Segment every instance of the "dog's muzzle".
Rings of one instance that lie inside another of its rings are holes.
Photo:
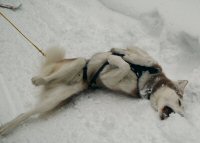
[[[160,116],[160,119],[163,120],[167,118],[168,118],[171,113],[175,113],[173,109],[168,106],[164,106],[161,112],[162,112]]]

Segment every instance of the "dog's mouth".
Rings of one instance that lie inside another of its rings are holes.
[[[161,112],[162,112],[160,116],[160,119],[163,120],[167,118],[168,118],[171,113],[175,113],[173,109],[168,106],[164,106]]]

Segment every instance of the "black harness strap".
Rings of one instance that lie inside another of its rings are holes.
[[[151,74],[154,74],[160,72],[160,71],[161,70],[154,67],[148,67],[135,64],[131,63],[127,61],[126,61],[130,66],[132,71],[135,73],[138,78],[140,78],[142,76],[143,72],[147,71]],[[122,57],[125,55],[123,54],[114,53],[112,54],[118,56]]]
[[[160,72],[160,69],[158,68],[152,67],[148,67],[135,64],[129,63],[131,62],[126,61],[130,66],[132,71],[136,74],[137,78],[137,93],[138,97],[141,97],[140,93],[139,84],[139,80],[143,73],[144,72],[148,71],[150,74],[155,74]],[[113,55],[116,55],[122,57],[125,55],[123,54],[113,53]],[[148,99],[150,99],[150,95],[148,95]]]
[[[137,86],[138,94],[140,97],[139,90],[139,80],[143,73],[143,72],[147,71],[151,74],[155,74],[160,72],[160,69],[158,69],[154,67],[148,67],[135,64],[129,63],[131,62],[126,61],[130,66],[132,71],[136,74],[137,78]],[[97,71],[92,78],[90,82],[89,80],[89,86],[92,88],[97,88],[96,81],[98,77],[101,72],[105,67],[105,66],[109,64],[107,60]],[[88,60],[84,68],[83,69],[83,80],[86,81],[88,80],[87,73],[87,67],[89,62]],[[124,54],[114,53],[111,54],[122,57],[124,56]]]
[[[93,88],[97,88],[96,81],[98,77],[101,72],[105,67],[105,66],[109,64],[108,62],[105,62],[99,69],[95,74],[91,80],[89,84],[90,87]]]
[[[85,65],[83,69],[83,80],[86,81],[88,80],[87,73],[87,68],[88,66],[89,60],[88,60]]]

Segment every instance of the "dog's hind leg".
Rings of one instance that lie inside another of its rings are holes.
[[[31,79],[32,83],[37,86],[40,85],[44,84],[45,82],[43,78],[44,77],[50,75],[52,72],[53,74],[54,68],[55,70],[56,63],[54,63],[49,65],[48,65],[42,68],[42,69],[39,74],[40,75],[35,76]]]
[[[68,63],[63,65],[60,69],[48,76],[44,77],[45,81],[48,82],[52,81],[53,80],[63,80],[64,78],[65,82],[70,82],[74,77],[75,76],[79,73],[81,72],[84,67],[86,63],[86,60],[83,58],[78,58],[69,64]]]
[[[74,77],[75,76],[82,70],[86,63],[86,60],[83,58],[76,58],[78,59],[74,59],[73,61],[54,64],[56,65],[53,68],[54,71],[50,74],[49,75],[45,75],[43,74],[32,78],[32,83],[35,85],[41,85],[45,84],[54,80],[58,82],[59,81],[64,80],[66,84],[67,83],[73,79]]]
[[[25,113],[20,114],[20,115],[11,121],[7,123],[0,127],[0,135],[4,135],[6,134],[13,129],[19,125],[30,117],[34,115],[41,114],[42,114],[51,110],[55,108],[58,104],[75,94],[77,94],[86,89],[87,89],[87,84],[82,82],[72,85],[68,86],[67,86],[63,84],[61,85],[59,85],[59,93],[57,90],[53,93],[51,94],[57,94],[53,96],[50,96],[44,100],[44,101],[40,103],[33,109]]]

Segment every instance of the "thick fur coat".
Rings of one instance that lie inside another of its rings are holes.
[[[184,115],[182,100],[183,100],[184,89],[187,84],[187,80],[182,80],[174,82],[166,77],[162,70],[161,66],[148,54],[144,51],[138,48],[132,48],[122,49],[114,48],[107,52],[95,54],[92,58],[88,60],[84,58],[64,59],[65,53],[63,49],[57,48],[52,48],[47,51],[46,61],[43,65],[39,75],[32,78],[32,83],[36,86],[43,86],[43,89],[41,93],[41,101],[31,110],[21,114],[16,118],[0,127],[0,135],[4,135],[16,127],[21,123],[34,115],[39,115],[47,112],[53,109],[62,102],[75,94],[77,94],[90,88],[106,88],[110,90],[123,93],[127,95],[149,99],[154,109],[158,112],[161,119],[167,118],[173,112],[181,114],[179,115]]]

